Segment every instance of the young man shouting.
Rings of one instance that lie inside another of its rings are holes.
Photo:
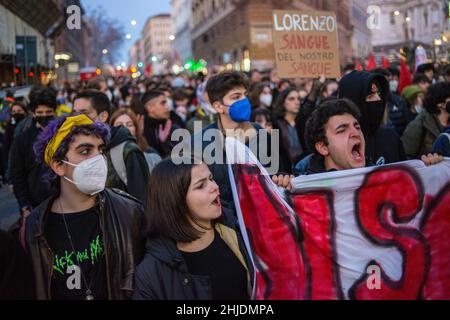
[[[367,166],[365,154],[366,142],[359,121],[361,115],[358,109],[354,103],[347,99],[342,99],[324,102],[313,114],[312,117],[308,120],[306,133],[306,140],[310,148],[316,152],[301,161],[295,166],[294,171],[295,175],[303,175],[350,169],[362,168]],[[422,156],[422,161],[427,165],[431,165],[442,161],[444,159],[440,156],[431,154],[426,156]]]

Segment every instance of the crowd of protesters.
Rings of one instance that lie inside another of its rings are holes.
[[[341,79],[281,79],[275,69],[268,72],[253,70],[248,75],[234,71],[157,76],[145,79],[113,78],[98,78],[85,83],[67,83],[57,90],[51,86],[33,88],[25,101],[16,101],[10,91],[0,105],[0,127],[1,149],[0,167],[1,183],[13,193],[17,201],[21,219],[7,232],[0,231],[0,298],[21,299],[250,299],[252,290],[253,269],[240,233],[228,176],[226,154],[216,163],[205,165],[194,152],[174,158],[172,152],[179,142],[172,139],[176,129],[186,129],[192,135],[188,145],[200,136],[202,152],[213,147],[223,151],[225,137],[240,137],[249,146],[255,138],[260,148],[270,149],[274,130],[279,130],[279,150],[267,150],[279,154],[279,167],[272,181],[289,190],[292,176],[389,164],[411,159],[420,159],[428,166],[450,156],[450,65],[437,68],[431,63],[418,67],[411,84],[399,90],[399,70],[395,67],[358,72],[348,65]],[[81,275],[79,287],[68,287],[75,265]],[[213,129],[221,133],[221,139],[208,139]]]

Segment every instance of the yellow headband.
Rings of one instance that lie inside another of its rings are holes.
[[[70,133],[75,126],[87,125],[95,123],[94,121],[85,115],[84,114],[71,117],[67,117],[66,119],[52,139],[49,142],[45,150],[45,162],[49,167],[54,154],[62,142]]]

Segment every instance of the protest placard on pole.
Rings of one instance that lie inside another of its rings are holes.
[[[340,76],[340,69],[338,39],[337,31],[338,27],[336,16],[334,12],[305,12],[278,10],[273,10],[273,33],[275,53],[275,59],[279,76],[285,78],[294,78],[299,77],[316,78],[323,74],[328,78],[336,78]]]

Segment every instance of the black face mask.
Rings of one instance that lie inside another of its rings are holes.
[[[53,116],[36,116],[36,120],[42,127],[46,127],[51,121],[55,119],[55,117]]]
[[[375,101],[371,102],[366,102],[367,113],[368,119],[368,134],[370,135],[372,134],[380,127],[383,120],[385,109],[385,105],[383,101]]]
[[[12,125],[16,125],[26,117],[24,114],[18,113],[17,114],[13,114],[11,118],[11,123]]]

